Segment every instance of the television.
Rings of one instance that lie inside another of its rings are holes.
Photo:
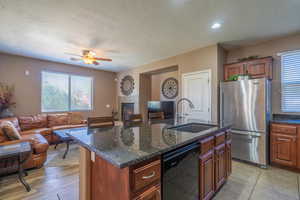
[[[175,102],[173,101],[149,101],[148,104],[148,113],[163,112],[164,112],[164,115],[165,119],[172,119],[174,118],[175,108]]]
[[[157,112],[161,112],[161,105],[160,101],[148,101],[148,112],[150,113]]]

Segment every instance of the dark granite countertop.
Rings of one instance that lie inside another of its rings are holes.
[[[296,125],[300,124],[300,116],[298,115],[282,114],[274,114],[272,119],[271,122],[275,123],[292,124],[298,124]]]
[[[171,129],[166,129],[173,126],[187,123],[196,122],[201,123],[201,121],[195,120],[183,120],[179,123],[175,124],[173,120],[164,120],[151,125],[145,124],[138,127],[132,127],[116,126],[111,128],[99,129],[90,129],[84,128],[70,129],[68,133],[71,137],[81,145],[94,152],[99,156],[120,168],[123,168],[157,156],[177,148],[188,144],[218,132],[223,131],[229,128],[229,126],[221,127],[217,125],[207,130],[196,133],[184,132],[178,131]]]

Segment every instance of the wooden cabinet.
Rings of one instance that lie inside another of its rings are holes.
[[[227,64],[224,65],[224,80],[229,80],[229,78],[233,75],[248,75],[252,78],[261,78],[265,77],[269,79],[272,79],[272,72],[273,58],[271,57],[264,57],[266,58],[261,58],[243,62]]]
[[[226,175],[227,177],[231,175],[232,171],[232,160],[231,145],[231,138],[228,138],[230,139],[226,141]]]
[[[95,156],[95,160],[88,159],[90,167],[85,170],[89,171],[90,183],[90,187],[86,188],[86,192],[88,197],[93,200],[97,199],[114,200],[118,199],[127,200],[161,200],[162,196],[161,188],[163,188],[161,167],[163,166],[160,156],[123,168],[119,168],[99,156]],[[200,148],[196,147],[196,152],[198,159],[196,159],[195,164],[196,168],[190,168],[190,170],[195,169],[199,174],[199,179],[194,180],[199,182],[199,200],[210,200],[221,186],[224,184],[231,172],[231,150],[230,135],[224,131],[200,140]]]
[[[271,128],[272,134],[276,134],[291,135],[296,135],[297,133],[297,127],[292,125],[282,124],[272,124]]]
[[[216,191],[224,184],[228,177],[231,173],[231,142],[230,135],[228,135],[224,132],[216,134],[214,137],[210,137],[200,141],[201,151],[199,159],[200,167],[200,200],[208,200],[212,198]]]
[[[137,200],[160,200],[161,198],[161,190],[160,186],[161,182],[161,160],[159,160],[161,159],[143,162],[131,167],[130,172],[130,177],[131,193],[132,199]]]
[[[148,186],[152,183],[155,182],[159,182],[161,177],[161,164],[160,160],[157,160],[148,164],[137,168],[132,170],[132,189],[133,191],[137,191],[144,188]]]
[[[211,198],[214,194],[215,189],[214,184],[215,171],[214,162],[214,152],[215,151],[211,150],[205,154],[200,156],[200,199],[202,200],[206,200]]]
[[[226,135],[226,133],[224,132],[222,132],[215,135],[215,145],[217,148],[217,146],[225,143]]]
[[[136,200],[161,200],[161,190],[160,186],[154,186],[152,187],[141,194],[135,198],[133,199]]]
[[[296,136],[287,135],[279,134],[273,134],[271,135],[272,155],[272,162],[275,163],[291,167],[296,167],[297,162],[296,151],[297,146],[296,141]]]
[[[231,76],[236,75],[240,75],[245,74],[245,70],[244,63],[234,63],[232,64],[225,64],[224,67],[224,80],[228,80]]]
[[[215,190],[217,190],[223,185],[225,181],[227,176],[226,175],[226,168],[227,170],[226,163],[227,163],[226,158],[225,143],[223,143],[215,148]]]
[[[296,125],[283,124],[279,124],[273,123],[271,126],[271,163],[294,168],[298,167],[297,166],[297,163],[299,163],[299,152],[297,152],[297,147],[299,144],[299,137],[297,133],[297,128],[299,131],[299,127]]]
[[[250,75],[251,78],[261,78],[266,77],[270,79],[272,79],[272,65],[273,61],[272,57],[268,57],[266,58],[259,59],[251,61],[250,61],[245,64],[246,68],[245,73],[249,75]]]

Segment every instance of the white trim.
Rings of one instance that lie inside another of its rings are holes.
[[[209,69],[205,70],[198,71],[187,73],[183,73],[181,79],[181,88],[182,94],[181,92],[181,97],[184,97],[184,88],[183,84],[184,80],[184,77],[192,75],[195,75],[201,73],[208,73],[209,82],[208,86],[209,86],[208,92],[209,90],[209,101],[208,99],[209,107],[210,119],[207,120],[212,121],[212,101],[211,103],[212,95],[212,77],[211,73],[212,75],[211,69]],[[182,106],[181,109],[183,109]]]
[[[283,87],[282,89],[283,84],[283,80],[282,76],[283,78],[283,71],[284,71],[283,67],[284,69],[283,64],[283,59],[280,59],[280,91],[281,89],[280,94],[280,99],[281,97],[280,102],[280,109],[283,113],[284,112],[283,109],[283,91],[282,93]],[[283,54],[280,55],[281,57]],[[279,53],[278,55],[279,57]]]
[[[287,51],[277,53],[277,56],[283,56],[289,54],[300,53],[300,49],[297,50]]]
[[[297,110],[284,110],[284,97],[283,99],[284,94],[283,89],[283,85],[285,84],[283,80],[284,74],[284,72],[285,68],[283,63],[284,59],[281,59],[280,64],[281,69],[280,72],[281,70],[280,79],[281,90],[280,94],[281,92],[280,109],[282,113],[299,113],[299,111]],[[297,50],[293,51],[288,51],[281,54],[281,56],[293,55],[292,56],[294,55],[292,54],[300,54],[300,50]]]
[[[209,73],[209,77],[211,81],[211,69],[207,69],[205,70],[197,71],[193,72],[185,73],[182,74],[182,77],[185,76],[193,75],[206,72]]]

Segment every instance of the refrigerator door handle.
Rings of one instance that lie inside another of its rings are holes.
[[[224,94],[222,89],[221,91],[221,110],[220,108],[221,112],[221,123],[224,127]]]
[[[261,134],[259,133],[254,133],[242,131],[235,130],[231,130],[229,131],[233,134],[244,135],[246,135],[254,137],[261,137]]]

